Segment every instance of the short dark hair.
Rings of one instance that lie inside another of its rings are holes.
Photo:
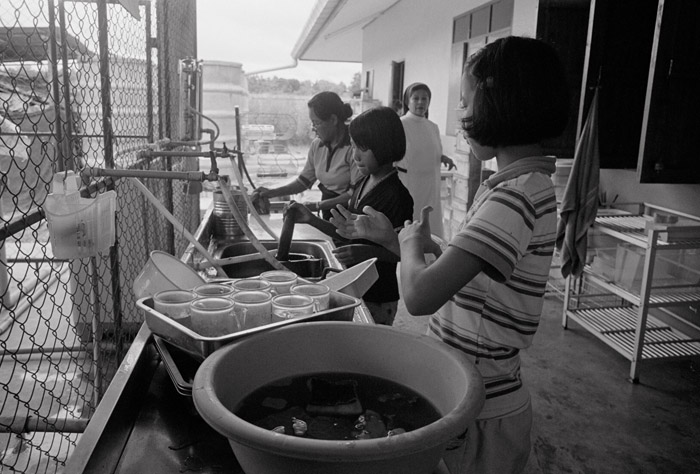
[[[323,91],[314,95],[307,103],[308,107],[312,109],[318,118],[324,121],[330,119],[331,115],[336,115],[340,126],[353,115],[353,110],[350,104],[344,103],[340,97],[335,92],[329,91]]]
[[[531,38],[510,36],[488,44],[472,56],[465,65],[464,71],[474,90],[472,115],[462,119],[462,127],[468,136],[484,146],[507,146],[538,143],[545,139],[559,136],[566,128],[570,107],[570,97],[564,69],[554,48],[545,42]]]
[[[406,139],[403,126],[399,117],[393,109],[383,106],[378,106],[361,113],[350,122],[349,133],[356,146],[362,150],[371,150],[380,165],[399,161],[404,157],[406,149]]]

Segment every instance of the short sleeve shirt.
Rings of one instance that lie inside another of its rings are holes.
[[[348,209],[355,214],[363,214],[362,209],[366,206],[370,206],[386,215],[392,223],[393,227],[402,226],[406,220],[410,220],[413,215],[413,199],[405,186],[401,183],[396,170],[395,169],[358,201],[358,196],[366,183],[368,177],[362,178],[356,187]],[[377,303],[391,302],[399,300],[398,282],[396,276],[396,262],[390,262],[382,261],[377,263],[378,279],[363,296],[364,300]],[[357,243],[378,245],[370,241],[358,240],[350,243]]]
[[[354,162],[352,148],[347,132],[345,139],[336,147],[332,149],[317,138],[313,141],[310,147],[307,160],[303,170],[297,178],[308,190],[317,180],[326,189],[338,194],[342,194],[352,189],[352,184],[357,182],[362,175]]]
[[[488,262],[498,275],[495,280],[482,272],[461,289],[430,319],[431,333],[450,345],[458,348],[475,361],[486,385],[486,403],[479,418],[502,416],[522,406],[527,400],[527,392],[522,389],[519,351],[530,346],[538,326],[553,253],[556,230],[556,201],[550,176],[544,172],[529,172],[501,182],[494,187],[482,186],[459,231],[449,244],[479,257]]]

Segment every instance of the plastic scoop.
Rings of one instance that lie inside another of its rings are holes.
[[[362,298],[364,294],[376,281],[378,277],[378,273],[375,265],[377,258],[371,258],[352,267],[327,277],[322,282],[332,290],[358,298]]]

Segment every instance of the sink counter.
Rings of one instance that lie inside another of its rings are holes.
[[[103,474],[149,473],[154,474],[178,472],[218,473],[225,472],[235,474],[243,473],[232,452],[226,439],[211,428],[200,418],[190,397],[178,393],[155,347],[153,334],[144,322],[68,461],[64,472],[74,474],[90,473]],[[211,248],[226,243],[247,240],[244,236],[224,239],[212,237],[210,232],[211,208],[205,216],[202,224],[195,234],[200,243]],[[330,243],[329,238],[306,224],[295,227],[295,240],[322,241]],[[362,305],[355,310],[353,322],[361,323],[373,323],[368,310]],[[282,224],[281,213],[262,217],[276,233],[280,232]],[[250,224],[256,236],[262,240],[271,239],[252,218]],[[181,260],[192,264],[196,251],[188,247]]]
[[[226,244],[246,241],[250,240],[245,235],[227,236],[223,236],[215,235],[212,222],[213,214],[213,208],[209,208],[204,215],[202,223],[195,233],[195,238],[213,254],[217,249]],[[293,237],[295,241],[319,241],[333,243],[330,238],[318,230],[309,225],[303,224],[297,224],[294,229]],[[279,237],[282,229],[283,221],[283,217],[281,213],[273,213],[268,215],[260,216],[262,221]],[[248,224],[251,230],[256,237],[262,241],[267,241],[274,240],[260,224],[253,217],[249,217]],[[190,263],[201,259],[193,245],[189,245],[184,253],[182,257],[183,261]]]
[[[196,411],[191,397],[180,395],[176,390],[153,344],[153,335],[144,323],[81,438],[66,464],[65,472],[73,474],[90,473],[103,474],[196,472],[204,474],[226,472],[234,474],[243,473],[238,464],[225,438],[217,433],[202,420]]]

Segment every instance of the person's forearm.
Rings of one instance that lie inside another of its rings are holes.
[[[328,199],[318,202],[318,210],[328,210],[333,209],[339,204],[347,207],[350,200],[350,194],[344,193],[340,195],[333,198]]]
[[[277,188],[269,189],[267,193],[267,197],[276,197],[295,194],[298,194],[308,189],[300,182],[296,180]]]
[[[376,256],[379,261],[393,262],[395,263],[400,261],[400,256],[399,254],[384,247],[376,247]]]
[[[417,306],[420,302],[422,273],[427,267],[424,256],[422,239],[416,236],[400,241],[401,261],[400,271],[402,292],[407,308],[411,314],[421,314],[420,308]]]
[[[317,229],[326,235],[334,239],[342,241],[350,241],[344,237],[340,236],[336,231],[336,227],[330,222],[315,216],[314,216],[308,224]]]
[[[392,253],[401,258],[402,252],[400,244],[398,239],[398,235],[393,232],[391,234],[387,234],[386,238],[381,242],[377,242],[383,247]]]

